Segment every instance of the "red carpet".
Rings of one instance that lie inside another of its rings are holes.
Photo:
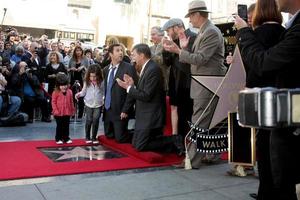
[[[0,157],[1,161],[0,180],[6,180],[28,178],[52,176],[87,173],[96,172],[131,169],[152,167],[167,166],[180,163],[183,158],[180,158],[172,154],[162,154],[151,152],[138,152],[133,149],[130,144],[117,144],[110,140],[104,139],[102,137],[103,145],[128,156],[127,157],[99,160],[72,162],[54,162],[44,155],[38,148],[45,147],[59,147],[53,140],[43,141],[37,141],[3,142],[0,143]],[[63,146],[85,146],[84,140],[73,140],[73,144]]]

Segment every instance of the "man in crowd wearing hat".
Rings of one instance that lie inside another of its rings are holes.
[[[180,47],[175,43],[171,41],[164,41],[164,49],[171,52],[177,53],[179,56],[179,62],[191,64],[191,75],[224,75],[226,72],[226,68],[224,65],[224,40],[220,31],[208,18],[208,11],[204,1],[195,0],[189,3],[189,9],[187,15],[184,17],[189,17],[192,27],[199,28],[199,32],[195,41],[192,47],[192,52],[190,52],[186,49],[186,45],[189,39],[184,36],[180,38]],[[193,109],[192,122],[201,128],[208,129],[218,100],[215,97],[212,102],[213,93],[204,87],[200,86],[193,78],[191,81],[191,97],[193,100]],[[209,155],[202,158],[202,161],[206,161],[210,162],[215,157]],[[210,104],[207,110],[208,103]]]
[[[191,73],[190,68],[190,64],[180,62],[178,54],[173,53],[165,51],[163,51],[163,58],[165,65],[170,66],[169,83],[169,89],[168,94],[170,98],[171,112],[172,124],[172,128],[173,134],[181,134],[184,138],[187,133],[189,129],[188,121],[191,121],[191,117],[193,112],[193,102],[190,96]],[[182,20],[177,18],[172,18],[166,22],[162,28],[165,32],[166,31],[170,39],[174,41],[179,46],[179,38],[183,35],[189,39],[186,49],[191,52],[193,44],[195,40],[197,35],[189,30],[190,29],[185,30],[184,24]]]

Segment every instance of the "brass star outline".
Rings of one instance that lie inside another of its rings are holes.
[[[56,159],[56,161],[58,161],[67,159],[80,158],[87,158],[90,160],[98,160],[102,158],[103,158],[104,154],[111,151],[105,150],[93,150],[91,149],[87,150],[81,147],[76,147],[70,150],[46,150],[43,152],[52,153],[60,154],[63,155]]]

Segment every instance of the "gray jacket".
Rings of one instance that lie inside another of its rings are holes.
[[[191,75],[224,75],[227,69],[224,64],[224,40],[222,35],[219,29],[208,20],[207,22],[201,26],[201,27],[192,48],[192,53],[185,50],[182,50],[179,56],[179,61],[182,62],[191,64]],[[191,99],[206,98],[209,96],[209,91],[203,87],[200,87],[202,89],[199,89],[199,82],[198,84],[193,78],[191,81]]]

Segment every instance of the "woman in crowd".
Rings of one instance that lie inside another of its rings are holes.
[[[284,29],[281,25],[282,21],[282,17],[279,11],[275,0],[257,0],[252,20],[252,27],[257,38],[262,45],[267,49],[273,46],[278,43],[281,35],[284,31]],[[257,199],[261,200],[264,199],[276,199],[276,194],[274,189],[271,169],[270,152],[269,154],[270,142],[270,131],[262,129],[259,129],[257,133],[256,139],[257,157],[259,177],[260,182],[259,186]],[[268,75],[264,74],[260,77],[257,72],[256,72],[251,69],[252,60],[248,60],[246,54],[245,56],[242,51],[241,54],[244,63],[247,76],[246,77],[246,88],[261,87],[271,87],[275,85],[275,78],[272,74],[268,73]],[[242,27],[247,27],[247,23],[237,16],[235,22],[238,29]]]
[[[83,84],[83,80],[85,73],[86,70],[89,66],[90,65],[88,60],[84,55],[84,54],[83,50],[81,46],[76,46],[74,49],[72,57],[69,62],[69,68],[68,68],[71,78],[71,84],[72,88],[76,88],[72,86],[76,86],[73,84],[76,83],[76,85],[79,83],[81,87]],[[78,100],[78,119],[82,120],[81,119],[83,115],[84,107],[84,105],[83,98],[80,97]],[[74,89],[72,89],[74,94],[75,94],[79,91],[74,91]]]
[[[49,59],[50,63],[46,66],[46,81],[48,84],[48,92],[51,96],[55,86],[55,82],[57,73],[62,72],[66,74],[67,74],[67,71],[64,65],[60,62],[59,61],[59,57],[57,53],[53,51],[49,53]]]

